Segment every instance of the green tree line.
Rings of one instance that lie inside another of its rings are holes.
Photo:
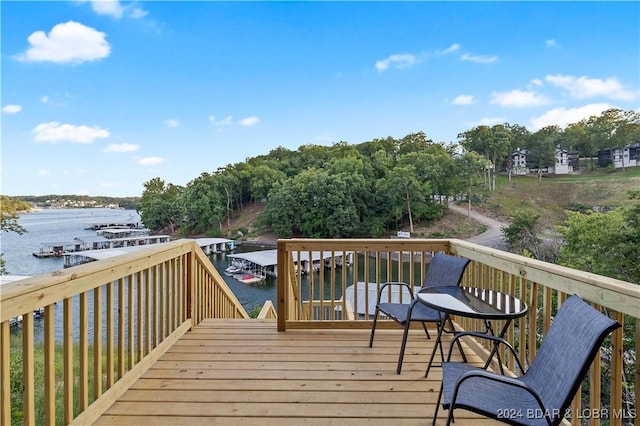
[[[278,147],[267,154],[249,158],[244,162],[226,166],[212,173],[203,173],[183,187],[155,178],[145,183],[141,200],[140,215],[146,226],[155,230],[181,231],[187,234],[204,233],[216,236],[235,213],[257,202],[268,203],[261,218],[264,226],[271,228],[280,237],[301,236],[322,238],[377,237],[389,231],[406,227],[412,232],[416,223],[436,219],[442,216],[446,204],[451,197],[467,193],[478,185],[488,161],[474,151],[458,151],[456,147],[433,142],[421,131],[398,140],[390,137],[352,145],[345,142],[336,143],[331,146],[304,145],[295,150]]]
[[[457,145],[434,142],[423,132],[410,134],[400,139],[388,137],[356,144],[341,142],[328,146],[308,144],[294,150],[278,147],[267,153],[202,174],[183,186],[168,183],[158,177],[145,182],[139,210],[143,221],[149,229],[194,234],[220,235],[223,228],[244,207],[260,201],[268,204],[261,218],[262,225],[269,227],[280,237],[300,236],[326,238],[377,237],[398,229],[414,230],[415,224],[440,218],[450,197],[464,197],[469,200],[479,192],[495,189],[495,174],[504,166],[510,172],[510,153],[519,148],[530,150],[528,158],[532,167],[546,167],[554,164],[555,147],[581,152],[584,157],[592,158],[599,149],[624,146],[640,138],[640,116],[638,112],[612,109],[561,129],[557,126],[549,126],[532,133],[523,126],[506,123],[492,126],[478,126],[458,135]]]

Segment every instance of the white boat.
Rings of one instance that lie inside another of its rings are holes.
[[[231,263],[225,270],[225,274],[229,276],[233,276],[237,274],[241,274],[247,272],[248,272],[248,266],[245,262],[245,261],[234,259]]]
[[[242,271],[242,269],[241,268],[237,266],[232,265],[228,267],[224,271],[226,275],[230,276],[241,273]]]

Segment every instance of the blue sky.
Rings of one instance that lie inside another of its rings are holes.
[[[158,176],[168,183],[184,185],[200,175],[282,146],[294,150],[305,144],[357,143],[389,136],[397,138],[423,130],[434,142],[456,142],[458,134],[481,124],[518,123],[533,131],[550,124],[564,126],[613,107],[628,110],[639,110],[640,50],[640,2],[169,2],[70,1],[21,2],[1,1],[2,195],[74,194],[116,196],[141,196],[144,182]]]

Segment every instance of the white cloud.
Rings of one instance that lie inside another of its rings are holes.
[[[559,47],[555,39],[547,39],[545,42],[546,47],[552,48],[557,47]]]
[[[147,166],[151,166],[160,164],[165,162],[165,159],[161,157],[155,156],[151,157],[146,157],[139,160],[138,163],[140,165]]]
[[[473,95],[459,95],[454,99],[452,103],[455,105],[470,105],[476,102]]]
[[[208,120],[214,125],[219,126],[226,125],[230,125],[232,122],[232,116],[227,116],[225,119],[221,120],[217,120],[215,116],[211,115]]]
[[[141,145],[135,144],[124,143],[120,144],[110,144],[101,151],[106,152],[114,152],[118,153],[129,152],[134,152],[139,150],[140,146]]]
[[[170,128],[175,128],[180,126],[180,122],[178,120],[174,119],[170,119],[165,121],[166,126]]]
[[[130,12],[129,16],[134,19],[140,19],[148,15],[148,12],[138,7],[133,7]]]
[[[125,15],[133,19],[139,19],[145,17],[148,13],[147,11],[139,7],[138,2],[133,2],[125,6],[118,0],[92,0],[89,1],[94,12],[100,15],[110,16],[116,19],[120,19]],[[88,2],[87,0],[77,0],[82,3]]]
[[[254,116],[250,116],[252,117],[247,117],[240,120],[239,123],[240,125],[245,126],[252,126],[260,122],[259,118]]]
[[[455,43],[443,50],[435,52],[439,55],[444,55],[458,51],[460,49],[460,45],[456,43]]]
[[[547,126],[556,125],[563,127],[569,124],[578,122],[592,116],[598,116],[605,110],[613,108],[613,106],[605,103],[599,103],[595,104],[589,104],[581,107],[573,108],[566,108],[562,107],[553,109],[546,112],[540,116],[536,117],[531,120],[533,130],[535,131]]]
[[[41,176],[46,176],[50,174],[50,171],[45,169],[39,169],[38,171],[38,175]]]
[[[22,109],[22,107],[20,105],[10,104],[5,106],[2,109],[3,112],[7,114],[15,114],[21,111]]]
[[[544,84],[542,80],[538,79],[534,79],[529,83],[528,87],[540,87],[544,86]]]
[[[402,54],[396,54],[392,55],[385,59],[376,62],[375,67],[380,73],[386,70],[391,66],[395,66],[395,68],[401,69],[409,67],[413,65],[417,62],[415,55],[407,53]]]
[[[73,21],[58,24],[52,28],[48,35],[41,31],[36,31],[27,38],[31,47],[17,57],[20,61],[36,62],[77,63],[98,60],[109,56],[111,48],[105,38],[107,34]]]
[[[626,89],[615,77],[605,79],[591,78],[584,76],[578,77],[567,75],[555,74],[557,75],[546,75],[545,81],[568,91],[571,96],[578,99],[590,98],[599,96],[611,99],[622,100],[632,100],[638,98],[638,92]]]
[[[110,134],[109,130],[96,127],[91,127],[84,125],[77,126],[70,124],[62,124],[58,122],[49,122],[47,123],[42,123],[33,128],[34,140],[38,142],[49,142],[53,143],[61,141],[67,141],[75,143],[81,143],[88,144],[99,138],[108,138]]]
[[[44,103],[45,104],[49,102],[49,96],[45,95],[40,98],[41,103]]]
[[[543,95],[537,94],[532,91],[524,91],[515,89],[509,92],[493,92],[491,102],[493,104],[497,104],[504,107],[525,107],[545,105],[551,101]]]
[[[478,63],[492,63],[497,61],[499,57],[495,56],[477,55],[472,55],[468,53],[464,53],[460,58],[461,60],[473,62]]]
[[[92,9],[98,14],[101,15],[106,15],[111,16],[118,19],[121,18],[125,10],[118,0],[95,0],[91,2]]]

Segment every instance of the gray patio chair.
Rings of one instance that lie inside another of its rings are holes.
[[[396,372],[400,375],[409,329],[412,322],[421,322],[428,338],[430,338],[426,323],[431,321],[439,326],[447,321],[453,331],[453,325],[448,315],[426,306],[414,297],[413,289],[409,284],[401,282],[388,282],[382,284],[378,293],[375,313],[370,338],[369,347],[372,347],[378,318],[381,313],[394,321],[404,328],[400,352]],[[459,286],[465,270],[471,260],[442,253],[437,253],[431,260],[423,283],[421,288],[436,286]],[[411,299],[408,303],[381,303],[383,293],[388,286],[403,286],[408,289]],[[441,342],[436,342],[440,347],[441,358],[444,362],[444,355]],[[460,351],[464,357],[461,346],[459,345]]]
[[[448,409],[447,426],[452,422],[454,408],[463,408],[511,425],[559,425],[563,417],[595,357],[599,354],[600,346],[609,333],[620,327],[619,323],[602,314],[575,295],[568,298],[561,306],[533,361],[527,371],[521,377],[509,377],[466,364],[446,361],[443,365],[443,380],[432,423],[436,423],[439,405],[441,400],[444,409]],[[455,340],[467,335],[489,339],[505,346],[515,355],[513,348],[505,341],[494,336],[463,332],[456,335]],[[520,372],[525,371],[518,360]]]

